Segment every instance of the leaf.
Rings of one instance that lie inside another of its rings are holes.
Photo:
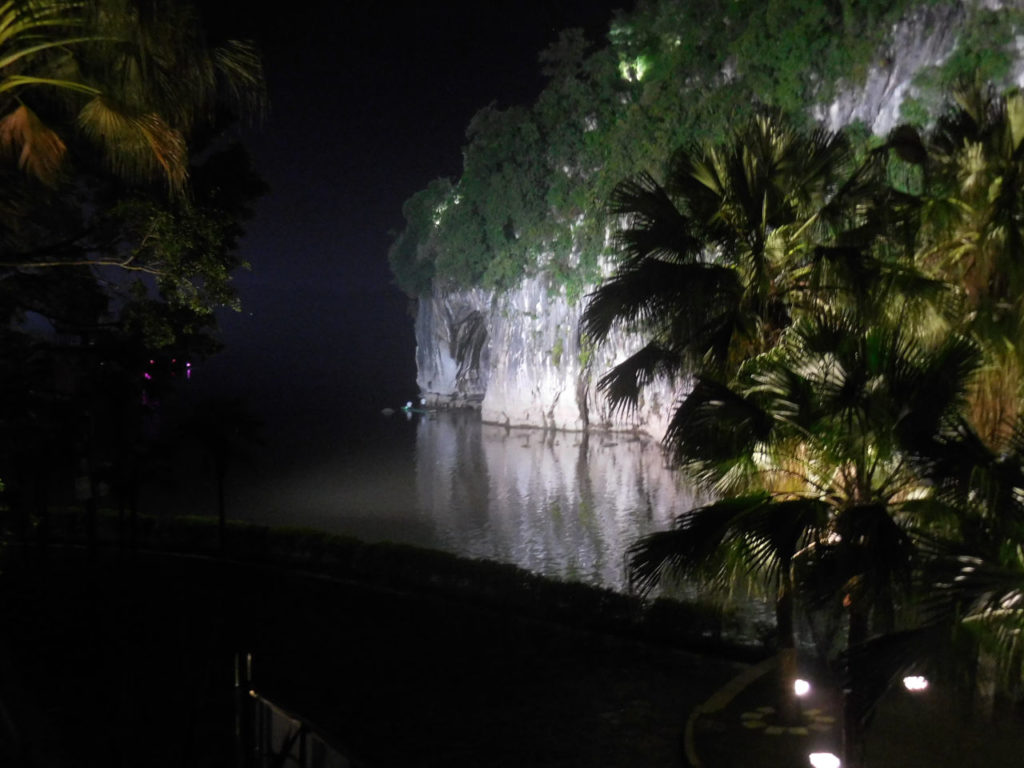
[[[50,186],[55,185],[66,150],[65,144],[57,134],[43,123],[35,113],[24,104],[0,120],[0,151],[17,155],[19,168]]]
[[[103,147],[114,171],[129,177],[148,179],[163,176],[173,192],[181,192],[187,179],[188,151],[184,136],[156,113],[135,115],[121,109],[108,98],[99,96],[88,101],[79,113],[78,122],[88,137]]]

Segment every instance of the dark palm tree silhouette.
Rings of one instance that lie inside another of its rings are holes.
[[[700,379],[669,426],[676,459],[705,488],[721,496],[723,500],[679,515],[674,531],[651,534],[634,545],[630,565],[635,581],[647,590],[667,572],[706,573],[709,565],[723,574],[727,556],[738,560],[740,572],[756,574],[775,590],[780,671],[780,695],[788,696],[794,674],[793,608],[795,591],[802,589],[806,601],[845,607],[848,618],[848,647],[866,642],[871,627],[892,630],[897,594],[908,592],[917,558],[911,530],[927,512],[927,488],[909,460],[909,452],[957,417],[966,401],[967,386],[979,359],[976,347],[965,337],[949,336],[936,346],[923,346],[901,330],[861,326],[847,313],[800,320],[785,333],[774,353],[751,360],[731,387]],[[794,709],[782,699],[782,712]],[[804,575],[793,580],[798,564]]]
[[[635,406],[643,387],[659,375],[674,377],[697,369],[724,379],[749,357],[769,349],[792,320],[794,306],[800,303],[812,236],[833,225],[842,197],[853,195],[860,183],[850,172],[851,153],[843,136],[819,131],[802,135],[779,114],[764,114],[738,130],[725,146],[702,145],[678,153],[663,185],[646,173],[621,183],[612,195],[611,214],[620,225],[614,240],[622,259],[615,274],[588,297],[580,329],[592,342],[602,343],[620,323],[645,335],[647,345],[604,375],[599,384],[615,407]]]
[[[766,578],[777,592],[780,711],[794,718],[793,558],[826,523],[828,503],[805,471],[803,489],[786,473],[807,470],[779,464],[769,471],[758,463],[762,445],[782,433],[755,380],[736,381],[737,376],[780,345],[801,315],[841,304],[882,316],[895,309],[878,299],[877,286],[926,281],[901,267],[898,256],[880,247],[880,234],[901,209],[879,184],[883,170],[880,151],[856,163],[842,135],[798,131],[780,114],[765,113],[739,129],[726,145],[689,148],[675,157],[664,186],[645,174],[617,187],[611,206],[621,225],[616,241],[623,258],[617,273],[591,295],[583,317],[582,332],[599,343],[620,323],[644,335],[646,346],[606,374],[600,383],[614,407],[635,407],[645,386],[657,376],[693,377],[692,389],[680,401],[664,439],[675,460],[707,490],[726,499],[680,516],[675,529],[640,541],[632,551],[631,570],[638,587],[649,590],[668,569],[690,574],[722,568],[722,547]],[[801,438],[786,437],[783,449],[799,458]]]
[[[631,408],[658,375],[687,383],[663,439],[675,462],[718,501],[681,514],[672,530],[647,536],[631,549],[630,573],[638,589],[649,592],[669,572],[725,579],[738,571],[757,575],[776,593],[780,650],[791,648],[793,595],[812,606],[829,605],[847,615],[846,765],[859,765],[863,729],[892,664],[872,669],[863,660],[880,648],[899,658],[917,633],[897,630],[913,589],[939,607],[919,631],[930,636],[965,623],[984,628],[1013,680],[1020,681],[1024,648],[1019,642],[1021,509],[1021,407],[1024,377],[1024,271],[1024,96],[999,98],[978,91],[959,94],[959,104],[927,137],[904,125],[854,163],[842,137],[795,132],[779,115],[765,114],[739,129],[725,145],[690,148],[677,156],[663,183],[643,174],[618,186],[611,205],[621,259],[616,273],[589,297],[580,330],[598,344],[620,325],[641,335],[644,346],[601,378],[600,385],[615,408]],[[938,583],[942,599],[927,597]]]

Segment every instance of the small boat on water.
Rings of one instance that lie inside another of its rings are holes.
[[[414,407],[412,401],[409,401],[399,409],[396,409],[408,414],[416,413],[421,414],[428,414],[430,411],[426,409]],[[386,407],[381,410],[381,414],[389,417],[393,415],[397,412],[395,408]]]

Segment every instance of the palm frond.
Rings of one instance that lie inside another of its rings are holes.
[[[727,461],[749,455],[756,444],[767,440],[774,424],[771,416],[753,400],[712,379],[703,376],[697,378],[691,391],[683,400],[671,419],[663,441],[677,463]]]
[[[626,257],[628,264],[634,264],[641,259],[652,258],[679,261],[696,258],[704,251],[705,243],[693,235],[693,223],[680,212],[663,187],[650,174],[641,174],[617,185],[611,196],[609,208],[612,215],[622,218],[623,222],[613,235],[613,243],[618,251]]]
[[[730,554],[738,560],[748,575],[756,575],[758,580],[778,584],[781,571],[788,571],[796,551],[828,518],[827,506],[814,500],[801,499],[776,501],[766,491],[730,498],[690,510],[677,517],[671,530],[647,535],[629,549],[628,570],[631,586],[642,594],[648,594],[668,574],[680,577],[728,578]]]
[[[172,191],[179,192],[183,189],[188,173],[188,160],[187,145],[182,134],[169,125],[157,113],[135,114],[125,111],[105,97],[96,97],[87,102],[79,113],[78,122],[86,136],[100,145],[117,173],[133,178],[149,180],[161,177],[166,179]]]
[[[713,504],[692,509],[678,516],[672,529],[647,535],[631,545],[627,553],[627,573],[631,588],[641,594],[648,594],[669,574],[682,577],[714,574],[720,570],[722,547],[727,538],[737,536],[733,526],[737,518],[769,502],[770,498],[765,492],[747,496],[722,500]]]
[[[225,94],[230,103],[240,109],[243,115],[262,118],[267,106],[267,95],[261,57],[257,48],[251,41],[230,40],[213,51],[213,61]]]
[[[9,0],[0,4],[0,57],[0,69],[6,69],[19,61],[40,51],[75,43],[87,38],[68,36],[60,34],[83,26],[84,20],[82,12],[86,3],[73,0],[36,0],[29,2],[22,0]]]
[[[929,614],[933,621],[946,620],[952,617],[973,616],[979,618],[1004,616],[1012,612],[1018,613],[1017,621],[1024,617],[1024,572],[1017,566],[1002,565],[997,561],[998,555],[993,553],[972,553],[964,547],[958,554],[951,553],[928,564],[926,575],[934,590],[928,597]]]
[[[21,105],[12,112],[0,119],[0,152],[13,154],[17,156],[18,167],[48,185],[55,184],[66,149],[65,144],[57,134],[43,123],[35,113],[25,105]]]
[[[698,332],[708,324],[708,319],[723,315],[735,307],[739,291],[735,273],[728,268],[712,265],[677,264],[655,259],[647,259],[634,266],[622,269],[588,296],[581,322],[582,331],[590,338],[599,342],[605,339],[616,323],[657,332],[671,328],[676,346],[684,347],[700,336]]]
[[[680,366],[680,355],[655,343],[650,343],[624,361],[616,365],[599,379],[598,390],[604,393],[608,400],[612,412],[632,410],[637,407],[642,390],[659,376],[673,377],[678,371]]]

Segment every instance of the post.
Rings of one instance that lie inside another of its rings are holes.
[[[236,652],[234,659],[235,717],[235,740],[236,768],[254,768],[253,758],[254,751],[253,736],[253,713],[252,698],[250,694],[252,678],[252,653]]]

